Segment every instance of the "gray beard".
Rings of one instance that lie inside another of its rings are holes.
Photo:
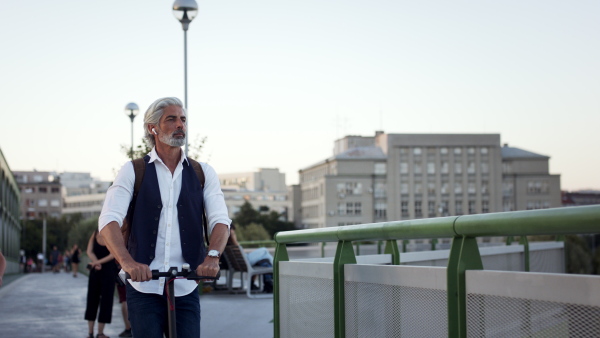
[[[163,133],[159,137],[160,141],[170,146],[175,147],[181,147],[185,145],[185,137],[180,139],[181,138],[174,138],[174,137],[170,135],[168,136]]]

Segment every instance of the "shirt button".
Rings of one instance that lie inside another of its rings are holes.
[[[168,242],[167,241],[166,246],[169,246],[171,244]]]
[[[168,224],[168,227],[172,226],[170,225],[172,224]]]

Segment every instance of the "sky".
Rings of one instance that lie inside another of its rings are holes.
[[[248,172],[263,168],[277,168],[286,175],[286,184],[298,184],[298,171],[333,155],[334,141],[347,135],[373,136],[378,129],[390,133],[497,133],[503,143],[550,157],[550,174],[560,174],[562,190],[600,189],[600,1],[517,0],[495,1],[311,0],[296,1],[264,0],[199,1],[199,12],[187,31],[189,138],[207,137],[201,160],[209,163],[220,173]],[[131,144],[131,123],[123,108],[131,101],[139,105],[141,114],[134,120],[134,144],[141,143],[144,111],[154,100],[171,95],[184,99],[184,33],[171,11],[173,1],[154,0],[50,1],[0,1],[0,148],[12,170],[90,172],[93,177],[110,181],[127,158],[120,148]]]

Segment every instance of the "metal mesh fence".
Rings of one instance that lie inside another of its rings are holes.
[[[564,303],[476,294],[467,294],[467,329],[468,337],[600,337],[600,307],[586,306]]]
[[[280,277],[280,319],[281,337],[316,338],[334,337],[333,280],[325,278],[306,277],[293,275],[282,275]]]
[[[345,285],[346,331],[346,337],[444,337],[448,335],[447,320],[447,298],[445,290],[373,283],[351,282],[346,281]]]

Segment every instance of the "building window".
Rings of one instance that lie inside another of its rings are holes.
[[[503,162],[502,165],[502,172],[505,173],[512,173],[512,163],[510,162]]]
[[[475,214],[476,212],[476,201],[472,200],[468,201],[468,210],[469,214]]]
[[[47,207],[48,205],[48,201],[45,199],[42,199],[38,200],[38,206],[41,207]]]
[[[428,162],[427,165],[427,173],[430,174],[435,174],[435,163],[433,162]]]
[[[410,171],[408,171],[409,165],[408,167],[408,162],[400,162],[400,173],[405,174],[406,174]]]
[[[458,200],[456,201],[455,202],[455,215],[462,215],[463,213],[462,201]]]
[[[431,182],[429,182],[428,185],[428,193],[431,197],[431,195],[435,195],[436,194],[436,190],[435,183]]]
[[[47,187],[39,187],[38,190],[39,193],[47,193]]]
[[[443,200],[442,202],[441,200],[440,210],[441,208],[441,216],[445,216],[448,215],[448,208],[449,204],[447,200]]]
[[[383,175],[387,173],[386,164],[387,163],[375,163],[374,168],[374,173],[379,175]]]
[[[466,191],[470,194],[475,194],[476,192],[476,187],[475,182],[468,182],[468,189],[467,187],[468,191]]]
[[[474,174],[475,172],[475,162],[469,162],[468,165],[467,172],[470,174]]]
[[[441,193],[444,194],[448,194],[449,192],[449,183],[447,182],[442,182],[441,187]]]
[[[435,202],[433,201],[428,201],[428,216],[430,217],[434,217],[436,214]]]
[[[414,165],[414,173],[416,174],[420,174],[422,171],[421,163],[417,162],[415,162]]]
[[[460,162],[455,162],[455,168],[454,173],[457,174],[461,174],[462,172],[462,163]]]
[[[487,162],[481,162],[480,166],[481,168],[481,172],[484,173],[489,173],[489,166]]]
[[[403,194],[408,194],[409,192],[409,187],[408,183],[401,183],[400,186],[400,192]]]
[[[455,194],[462,194],[462,182],[455,182],[455,186],[454,190]]]
[[[514,186],[513,182],[503,182],[503,196],[512,196],[513,194],[513,190]]]
[[[337,186],[337,192],[342,194],[351,195],[358,195],[362,194],[362,183],[354,182],[347,182],[343,183],[338,183]]]
[[[387,216],[387,205],[384,203],[379,202],[375,204],[375,218],[380,219],[385,219]]]
[[[361,202],[355,202],[354,205],[354,213],[357,217],[358,216],[362,215],[362,206]]]
[[[512,200],[506,199],[503,202],[503,211],[514,211],[514,204]]]
[[[408,203],[409,202],[403,201],[401,203],[401,216],[403,217],[407,217],[409,216]]]
[[[343,216],[346,215],[346,204],[344,203],[338,203],[338,214],[339,216]]]
[[[61,190],[57,187],[52,187],[51,189],[51,193],[59,193],[60,191]]]
[[[462,149],[458,147],[456,148],[454,148],[454,154],[456,155],[460,155],[462,153]]]
[[[548,182],[544,181],[529,181],[527,190],[528,194],[547,194],[549,189],[548,188]]]
[[[375,184],[374,197],[378,198],[382,198],[386,197],[386,185],[383,183],[377,183]]]
[[[489,211],[489,201],[485,200],[483,200],[482,203],[482,213],[488,213]]]
[[[448,149],[447,147],[443,147],[441,148],[440,149],[440,154],[444,155],[448,154]]]
[[[467,150],[468,154],[475,154],[475,148],[473,147],[469,147]]]
[[[422,201],[418,200],[416,200],[415,203],[415,217],[421,217],[423,216],[422,207]]]
[[[55,207],[60,207],[60,201],[56,199],[54,199],[50,201],[50,206]]]
[[[484,155],[488,154],[488,149],[487,147],[484,147],[480,148],[480,152],[483,156]]]
[[[442,174],[448,174],[449,172],[449,165],[447,161],[442,161],[440,170]]]
[[[422,153],[422,149],[418,147],[417,147],[413,149],[413,154],[416,155],[421,155]]]
[[[489,192],[489,188],[488,181],[482,181],[481,184],[481,192],[483,195],[487,195]]]
[[[415,192],[415,194],[422,194],[422,184],[419,182],[415,182],[414,186]]]

